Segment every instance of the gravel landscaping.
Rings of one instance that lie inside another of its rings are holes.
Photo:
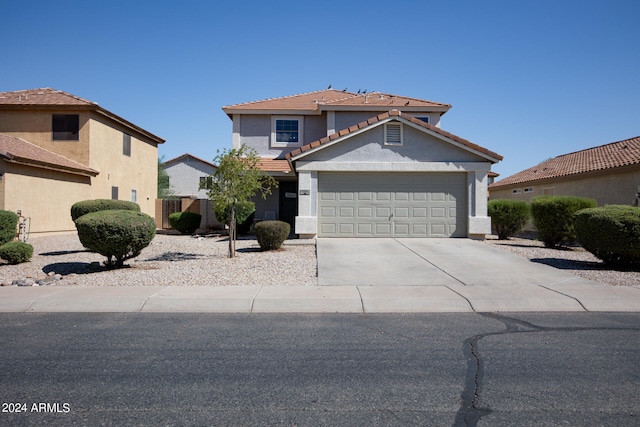
[[[312,241],[290,240],[278,251],[261,252],[255,238],[237,240],[238,255],[232,259],[227,258],[228,244],[226,237],[214,236],[201,236],[197,237],[169,234],[158,234],[140,256],[127,262],[128,267],[114,270],[105,269],[102,265],[104,259],[101,255],[89,252],[81,245],[75,234],[60,236],[33,237],[28,241],[34,248],[34,254],[30,262],[17,265],[0,264],[0,285],[12,285],[15,281],[28,279],[27,285],[38,281],[43,284],[58,286],[223,286],[227,285],[246,286],[256,285],[269,286],[317,286],[317,268],[315,246]],[[609,270],[593,255],[579,247],[559,249],[546,249],[541,242],[531,238],[516,237],[502,241],[491,235],[485,243],[542,264],[546,264],[582,277],[613,286],[640,286],[640,271]]]
[[[125,262],[129,267],[113,270],[106,269],[101,265],[105,258],[99,254],[88,252],[80,243],[76,234],[60,236],[32,237],[28,241],[34,248],[34,254],[30,262],[17,265],[0,265],[0,284],[9,285],[14,281],[29,278],[33,281],[41,280],[48,284],[59,286],[221,286],[229,285],[248,286],[254,285],[273,286],[317,286],[315,244],[297,244],[303,241],[288,241],[280,250],[261,252],[255,239],[237,240],[237,256],[232,259],[228,258],[228,241],[226,237],[214,236],[203,236],[197,237],[167,234],[157,234],[151,244],[138,257]],[[55,281],[55,274],[61,275],[61,280]]]
[[[498,248],[526,258],[532,261],[551,266],[581,277],[614,286],[640,286],[640,271],[614,270],[607,268],[600,260],[580,246],[566,247],[559,249],[553,249],[545,248],[543,243],[529,236],[525,238],[521,237],[513,237],[507,240],[498,240],[496,236],[491,236],[484,241]]]

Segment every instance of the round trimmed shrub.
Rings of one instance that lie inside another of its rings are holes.
[[[0,210],[0,245],[10,242],[16,237],[17,233],[18,215],[13,212],[4,210]]]
[[[522,230],[526,224],[529,218],[529,207],[526,202],[518,200],[502,199],[496,199],[488,201],[488,214],[491,218],[492,226],[495,229],[499,239],[502,240],[507,239]]]
[[[76,220],[76,224],[79,238],[84,247],[107,257],[106,266],[122,267],[125,261],[139,255],[144,248],[148,246],[155,235],[155,220],[147,214],[129,210],[104,210],[83,215]]]
[[[236,203],[236,209],[235,216],[237,227],[237,234],[247,234],[249,231],[254,219],[255,213],[255,203],[250,201],[240,201]],[[214,205],[214,213],[217,220],[222,224],[229,225],[231,212],[231,205]]]
[[[578,241],[583,248],[588,251],[608,265],[619,267],[640,266],[640,208],[631,206],[613,205],[582,210],[575,214],[575,228]]]
[[[29,261],[33,254],[33,247],[29,244],[21,242],[10,242],[0,246],[0,258],[5,260],[12,264],[17,264]]]
[[[199,228],[202,216],[200,214],[191,212],[176,212],[169,215],[169,223],[172,228],[178,231],[183,234],[192,234]]]
[[[571,196],[539,196],[531,200],[531,213],[533,221],[538,233],[538,236],[545,246],[551,248],[559,246],[564,243],[571,243],[576,241],[574,226],[574,214],[578,211],[587,208],[593,208],[597,206],[597,202],[593,199],[583,198]]]
[[[96,199],[94,200],[86,200],[75,203],[71,208],[71,217],[74,222],[83,215],[93,212],[108,210],[128,210],[140,212],[140,206],[133,202],[121,200],[103,199]]]
[[[257,223],[255,227],[256,237],[259,245],[263,251],[279,249],[289,235],[290,231],[290,226],[287,222],[279,221],[262,221]]]

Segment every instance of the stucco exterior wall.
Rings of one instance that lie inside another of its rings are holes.
[[[5,134],[24,139],[34,144],[85,165],[89,165],[90,116],[88,112],[76,111],[58,110],[54,111],[3,111],[0,115],[0,132]],[[78,141],[53,141],[52,136],[52,114],[78,114],[80,129]]]
[[[304,161],[369,162],[450,162],[454,161],[463,162],[476,162],[485,160],[470,152],[460,149],[437,138],[426,134],[408,125],[403,125],[403,146],[384,145],[384,125],[380,125],[366,132],[351,137],[339,143],[321,150],[306,157]]]
[[[169,176],[170,188],[176,196],[195,197],[199,199],[206,199],[208,198],[206,189],[199,190],[200,181],[200,177],[205,177],[213,174],[214,170],[212,166],[193,159],[185,158],[177,162],[165,165],[165,171]]]
[[[388,111],[389,110],[382,110],[380,111],[339,111],[335,112],[335,121],[336,131],[349,128],[354,125],[367,120],[378,115]],[[420,117],[429,117],[429,123],[439,128],[440,124],[440,113],[427,113],[419,114],[421,113],[406,112],[410,115]]]
[[[90,178],[81,176],[26,166],[2,162],[4,173],[0,181],[3,191],[7,196],[2,202],[1,209],[8,210],[14,212],[21,210],[23,215],[31,218],[31,233],[56,232],[76,232],[75,227],[70,215],[70,208],[75,202],[91,198]]]
[[[289,152],[298,147],[271,147],[272,115],[242,115],[239,119],[239,138],[238,143],[234,143],[234,147],[244,144],[257,150],[258,154],[262,157],[277,158],[282,158]],[[290,117],[304,117],[303,128],[303,138],[302,145],[312,142],[327,135],[327,123],[326,114],[315,116],[305,116],[295,115]]]
[[[568,179],[558,179],[511,186],[499,189],[490,189],[490,199],[512,199],[530,202],[532,198],[545,194],[554,195],[569,195],[596,199],[599,206],[607,204],[637,205],[636,193],[640,192],[640,166],[636,165],[631,167],[622,168],[611,171],[583,175]],[[533,190],[525,192],[525,188]],[[517,189],[520,193],[513,193]]]
[[[143,141],[134,135],[131,135],[131,156],[123,155],[123,132],[127,131],[96,120],[91,120],[90,145],[91,158],[89,167],[99,171],[99,175],[92,179],[92,198],[105,198],[110,199],[112,194],[112,187],[118,187],[118,199],[131,201],[132,195],[131,190],[136,190],[137,194],[136,202],[140,205],[141,211],[151,216],[155,216],[155,200],[157,196],[157,146]]]

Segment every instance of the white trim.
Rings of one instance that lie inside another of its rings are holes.
[[[271,147],[283,148],[284,147],[299,147],[304,145],[303,136],[304,138],[304,116],[272,116],[271,121],[271,136],[270,143]],[[276,122],[279,120],[294,120],[298,122],[298,142],[294,143],[276,142]]]
[[[330,162],[298,161],[296,164],[296,171],[345,171],[362,172],[366,171],[377,172],[456,172],[481,171],[489,171],[492,165],[487,162]]]
[[[391,146],[403,146],[403,127],[402,123],[392,123],[388,122],[384,124],[384,145]],[[396,134],[394,127],[395,126],[399,127],[397,130],[399,134]],[[391,138],[388,137],[391,135]]]
[[[328,111],[327,114],[327,136],[336,133],[335,124],[335,112],[333,111]]]

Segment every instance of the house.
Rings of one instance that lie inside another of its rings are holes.
[[[139,127],[92,102],[58,90],[45,88],[0,93],[0,209],[18,212],[30,219],[30,233],[54,233],[76,231],[70,216],[70,206],[77,201],[99,198],[129,200],[139,204],[142,212],[154,216],[157,182],[158,144],[164,143],[163,139]]]
[[[217,166],[212,163],[187,153],[162,163],[162,165],[169,178],[170,190],[174,196],[182,198],[184,197],[196,199],[208,199],[206,187],[207,178],[215,172]]]
[[[193,155],[186,153],[161,164],[169,177],[170,191],[175,198],[179,199],[179,203],[170,203],[160,200],[156,201],[156,221],[158,228],[169,228],[168,219],[169,214],[178,211],[182,212],[186,211],[198,213],[202,216],[200,229],[210,229],[223,228],[223,225],[216,221],[212,206],[208,198],[206,187],[211,175],[216,171],[216,165]]]
[[[568,195],[595,199],[599,205],[612,204],[633,205],[638,206],[638,198],[640,194],[640,137],[632,138],[558,156],[496,182],[489,186],[491,199],[515,199],[529,202],[533,197],[543,195]]]
[[[490,233],[490,219],[487,215],[487,185],[491,165],[501,160],[502,156],[441,129],[441,117],[452,107],[447,104],[378,92],[358,93],[328,89],[308,93],[226,106],[221,109],[233,120],[233,147],[237,148],[244,144],[257,150],[262,159],[261,167],[279,181],[279,188],[266,201],[258,201],[256,218],[273,216],[290,223],[301,237],[468,237],[481,238]]]

